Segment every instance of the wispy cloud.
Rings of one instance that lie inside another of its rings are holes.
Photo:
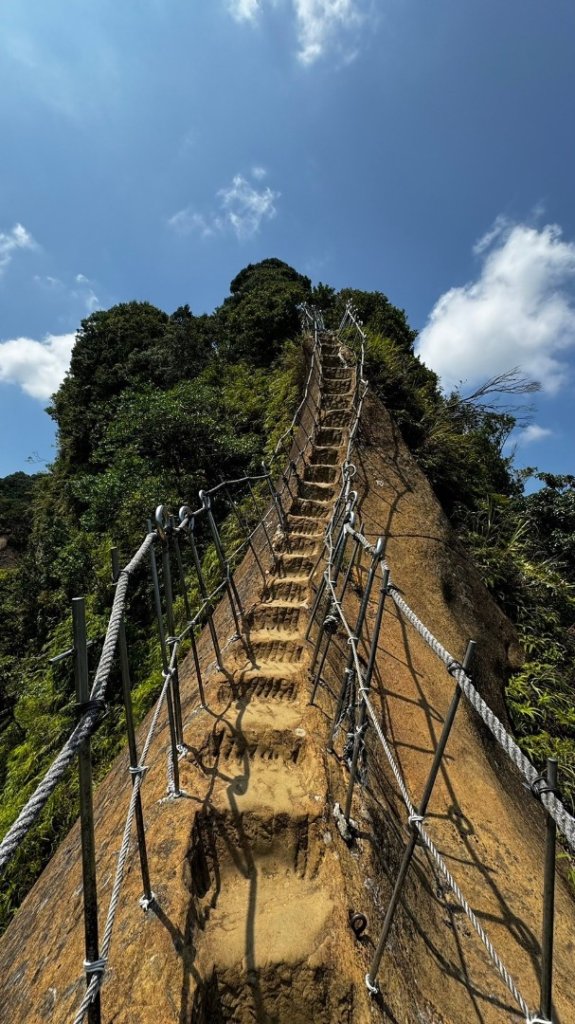
[[[261,9],[260,0],[229,0],[228,5],[228,9],[236,21],[254,21]]]
[[[347,63],[354,59],[358,52],[355,43],[358,30],[368,19],[367,6],[364,0],[283,0],[294,20],[298,43],[297,57],[302,64],[311,65],[330,52],[335,52]],[[228,8],[236,21],[255,23],[263,11],[265,6],[278,6],[278,0],[228,0]]]
[[[101,306],[100,300],[94,289],[94,283],[82,273],[77,273],[73,279],[73,283],[50,275],[34,275],[34,283],[44,291],[56,296],[70,304],[77,313],[79,307],[89,314]]]
[[[518,365],[526,374],[540,381],[546,392],[555,393],[566,381],[567,367],[562,355],[575,345],[575,243],[563,240],[560,226],[549,224],[539,229],[527,224],[514,224],[501,216],[473,249],[482,261],[477,280],[447,291],[438,299],[419,338],[418,352],[423,361],[437,372],[449,386],[463,379],[472,383]]]
[[[362,24],[364,17],[356,0],[293,0],[297,23],[299,48],[297,57],[305,65],[310,65],[320,58],[335,45],[340,50],[342,45],[341,32],[347,37]],[[354,47],[352,53],[356,52]]]
[[[515,443],[522,445],[537,442],[554,435],[551,429],[543,427],[537,424],[530,424],[521,431]]]
[[[260,229],[262,222],[273,219],[277,212],[276,203],[280,196],[279,192],[273,191],[269,186],[261,187],[240,174],[233,177],[230,185],[219,190],[215,197],[217,206],[213,210],[203,213],[189,206],[179,211],[169,218],[168,225],[179,234],[196,234],[204,238],[231,231],[242,241],[254,237]],[[267,172],[262,167],[254,167],[250,175],[258,182]]]
[[[0,277],[12,260],[15,252],[20,249],[33,249],[38,246],[31,235],[22,224],[17,223],[9,232],[0,232]]]
[[[42,341],[22,337],[0,342],[0,381],[17,385],[27,394],[39,400],[46,400],[57,390],[68,368],[75,339],[74,333],[59,335],[48,334]]]

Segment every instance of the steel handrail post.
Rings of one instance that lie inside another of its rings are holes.
[[[177,565],[181,583],[187,622],[191,624],[193,620],[192,612],[186,585],[185,572],[179,539],[177,533],[173,532],[172,534]],[[193,625],[191,626],[189,635],[191,643],[193,660],[196,674],[201,705],[206,706],[202,675],[195,634]]]
[[[323,633],[327,632],[327,640],[323,650],[321,660],[315,676],[310,704],[314,703],[327,655],[329,650],[330,643],[338,628],[335,628],[330,630],[326,629],[330,619],[329,608],[328,604],[327,613],[320,628],[314,651],[311,668],[315,665],[315,661],[317,657]],[[350,570],[354,560],[355,554],[359,546],[357,538],[354,538],[356,545],[350,561],[350,568],[346,574],[341,592],[336,602],[339,604],[343,601],[350,577]],[[334,578],[330,581],[334,586],[336,585],[343,560],[343,549],[342,551],[341,558],[335,566]]]
[[[145,770],[145,766],[140,766],[139,763],[133,713],[131,685],[128,650],[124,616],[122,615],[119,633],[119,650],[123,700],[126,719],[126,725],[132,782],[134,783],[138,774]],[[136,798],[135,815],[143,890],[142,906],[146,909],[153,903],[155,898],[151,886],[147,853],[146,836],[141,793],[139,791]],[[112,547],[111,552],[112,576],[115,585],[120,575],[120,563],[118,547]]]
[[[271,495],[278,517],[278,522],[284,533],[288,533],[288,521],[280,499],[271,479],[271,475],[269,470],[266,465],[265,461],[262,461],[262,468],[266,478]]]
[[[346,524],[353,528],[355,520],[355,516],[353,512],[349,512],[348,517],[342,521],[339,533],[333,549],[334,573],[334,581],[337,581],[347,539]],[[320,603],[323,597],[327,584],[326,578],[324,573],[318,587],[310,613],[308,625],[305,635],[305,641],[309,639],[314,620]],[[314,572],[322,557],[323,551],[319,557],[314,568]],[[313,669],[313,661],[310,670]],[[329,565],[326,570],[329,571]]]
[[[277,556],[267,529],[265,514],[261,516],[260,522],[262,526],[266,540],[274,561],[274,563],[277,562]],[[261,515],[260,514],[257,503],[257,498],[250,481],[248,479],[248,486],[254,507],[257,516]]]
[[[344,523],[334,551],[333,565],[327,565],[323,577],[312,611],[312,615],[310,618],[310,626],[319,603],[320,596],[324,595],[327,588],[328,580],[335,588],[340,572],[349,535],[349,531],[345,529]],[[320,624],[309,667],[309,671],[313,672],[319,652],[325,626],[325,620]],[[334,575],[329,577],[330,569]],[[328,607],[331,599],[328,597]]]
[[[164,626],[159,583],[155,552],[153,544],[150,548],[150,566],[154,597],[154,602],[159,633],[161,654],[164,678],[166,678],[169,668],[169,660],[167,656],[167,647]],[[180,791],[179,784],[179,771],[178,758],[179,754],[174,709],[172,695],[171,678],[166,690],[166,700],[168,712],[168,718],[174,779],[175,795],[179,795]],[[152,523],[148,520],[148,534],[153,531]]]
[[[98,911],[93,803],[93,789],[91,755],[91,741],[89,736],[81,745],[78,752],[79,787],[84,923],[86,957],[84,965],[88,987],[93,976],[100,973],[99,958]],[[72,599],[74,669],[76,700],[80,707],[89,701],[89,679],[85,611],[85,599],[81,597]],[[88,1007],[88,1024],[100,1024],[101,1018],[100,993],[98,989]]]
[[[363,682],[363,689],[368,692],[371,687],[371,681],[376,661],[377,651],[390,575],[389,568],[384,568],[376,616],[370,649],[369,658]],[[358,724],[355,736],[349,780],[344,811],[345,818],[349,825],[352,801],[360,749],[367,720],[367,712],[365,701],[362,700]]]
[[[354,635],[357,641],[361,635],[373,584],[378,566],[383,556],[384,546],[384,538],[379,538],[375,547],[374,552],[354,630]],[[328,752],[333,752],[333,742],[349,681],[353,678],[355,671],[353,646],[351,646],[337,702],[333,721],[327,746]]]
[[[419,833],[413,821],[411,827],[412,831],[402,859],[394,887],[386,913],[379,941],[374,953],[371,965],[366,978],[366,985],[371,992],[377,989],[377,976],[398,903],[417,842]],[[461,688],[457,684],[443,725],[423,794],[416,813],[419,819],[425,815],[441,765],[446,745],[448,741],[462,694]],[[462,666],[465,672],[468,672],[474,656],[475,642],[469,641]]]
[[[192,516],[189,521],[189,528],[188,533],[195,569],[202,598],[206,604],[208,616],[208,625],[216,658],[217,667],[223,671],[223,664],[218,636],[213,621],[213,608],[209,600],[209,593],[204,578],[199,554],[195,540],[195,517]]]
[[[169,545],[172,524],[168,522],[168,531],[165,538],[161,537],[162,571],[163,576],[166,613],[169,635],[167,642],[170,647],[176,640],[176,631],[173,604],[173,594]],[[176,659],[171,679],[171,685],[175,716],[177,742],[179,746],[183,746],[183,726],[179,680],[179,675],[176,651]]]
[[[226,590],[235,626],[237,637],[242,636],[242,631],[240,618],[242,613],[240,600],[223,547],[216,523],[213,515],[210,496],[205,491],[201,490],[199,496],[207,515],[217,555],[226,585]]]
[[[256,562],[263,579],[266,583],[266,575],[254,545],[249,524],[246,523],[240,514],[238,505],[227,486],[224,489],[230,503],[233,512],[240,528],[245,533],[248,544]]]
[[[541,1015],[551,1022],[552,1016],[552,984],[553,962],[554,926],[556,852],[556,824],[551,814],[547,813],[546,818],[546,840],[544,874],[542,940],[540,1011]],[[546,786],[538,792],[557,793],[557,777],[558,763],[556,758],[547,758]]]

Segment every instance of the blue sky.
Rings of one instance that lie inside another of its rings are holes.
[[[276,255],[318,281],[384,291],[421,333],[421,355],[449,382],[473,384],[516,364],[543,383],[528,430],[517,436],[518,461],[562,472],[574,471],[570,445],[575,381],[575,137],[573,131],[575,7],[571,0],[498,0],[140,0],[137,4],[95,0],[2,0],[0,15],[0,475],[41,465],[54,457],[54,428],[43,410],[65,371],[76,327],[91,310],[134,298],[152,301],[169,312],[188,301],[194,312],[209,311],[225,297],[231,278],[249,262]]]

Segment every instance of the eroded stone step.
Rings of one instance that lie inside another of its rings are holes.
[[[204,746],[194,753],[208,769],[214,761],[221,767],[222,763],[232,760],[238,762],[249,760],[275,761],[280,760],[287,764],[297,764],[304,746],[305,730],[296,725],[292,728],[282,727],[279,723],[274,726],[278,705],[265,705],[268,715],[267,720],[254,720],[253,706],[249,703],[243,712],[238,713],[236,719],[213,730]],[[284,707],[291,710],[295,705],[286,704]],[[301,721],[301,716],[294,712],[297,721]]]
[[[332,501],[323,501],[311,500],[300,498],[296,498],[292,504],[291,511],[296,515],[304,517],[311,517],[321,521],[325,519],[331,508]]]
[[[305,611],[296,605],[277,602],[268,602],[255,606],[248,616],[249,625],[256,630],[272,630],[280,633],[285,632],[292,634],[296,633],[300,630]]]
[[[333,427],[328,425],[324,426],[323,424],[316,432],[315,441],[316,445],[321,447],[328,446],[340,446],[343,441],[343,431],[342,427]]]
[[[303,555],[313,556],[317,554],[319,541],[322,535],[321,531],[318,532],[316,522],[315,527],[315,536],[302,535],[289,528],[289,535],[278,540],[275,544],[275,550],[278,552],[288,552],[295,555]]]
[[[350,395],[353,393],[352,383],[351,383],[350,379],[341,379],[337,378],[333,379],[324,379],[324,384],[322,388],[322,397],[324,405],[327,397],[335,396]]]
[[[352,399],[352,393],[350,392],[347,394],[340,394],[324,393],[322,397],[322,401],[321,405],[322,411],[343,410],[349,410]]]
[[[333,360],[328,364],[323,366],[324,374],[323,379],[324,383],[328,383],[334,380],[351,380],[353,375],[351,368],[344,366],[338,356],[335,361]]]
[[[326,483],[331,484],[336,480],[339,471],[332,465],[328,465],[319,463],[315,463],[305,467],[304,474],[304,480],[312,482]]]
[[[262,1021],[278,1024],[339,1024],[352,1024],[354,1013],[354,989],[337,968],[327,968],[322,964],[311,966],[306,961],[296,964],[276,964],[258,970],[257,975],[249,979],[228,968],[222,969],[214,965],[211,975],[196,988],[190,1024],[251,1024]]]
[[[323,532],[321,526],[315,518],[307,518],[294,515],[290,512],[288,515],[288,526],[291,536],[323,537]]]
[[[321,424],[322,422],[322,429],[327,428],[342,428],[347,427],[350,423],[351,411],[351,407],[344,409],[334,409],[322,413]]]
[[[281,662],[287,664],[300,664],[304,651],[304,643],[297,637],[283,638],[279,639],[272,636],[267,632],[255,633],[250,634],[250,648],[254,658],[255,666]]]
[[[298,497],[302,499],[310,500],[329,503],[333,499],[334,491],[332,484],[312,482],[305,479],[299,481],[298,490]]]
[[[308,576],[300,579],[295,578],[291,579],[273,578],[270,582],[267,589],[267,592],[271,600],[280,600],[284,602],[291,602],[304,604],[308,598]]]
[[[286,578],[287,577],[308,578],[313,570],[316,560],[308,555],[292,553],[288,551],[280,553],[276,560],[276,568],[278,576]]]
[[[230,700],[237,702],[244,702],[257,699],[290,703],[295,700],[298,695],[299,685],[295,676],[286,676],[280,672],[276,668],[267,674],[262,671],[245,671],[232,680],[227,680],[221,683],[217,692],[219,702],[226,702]]]
[[[341,455],[339,447],[333,446],[314,446],[309,457],[310,464],[318,464],[334,466],[341,460]]]

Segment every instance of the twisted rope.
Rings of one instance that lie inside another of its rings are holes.
[[[147,536],[130,562],[121,572],[117,584],[112,608],[100,658],[89,699],[90,705],[87,709],[41,781],[0,844],[0,871],[8,863],[39,816],[46,803],[74,759],[83,742],[93,734],[98,726],[103,714],[102,706],[113,661],[126,600],[129,579],[145,557],[156,536],[153,532]]]
[[[478,692],[471,680],[460,665],[417,616],[393,584],[389,584],[389,593],[398,608],[416,631],[451,672],[469,702],[479,715],[500,746],[523,775],[531,788],[538,777],[538,772],[506,730],[502,723]],[[575,852],[575,819],[568,812],[563,804],[553,793],[540,793],[539,798],[560,829],[572,851]]]

